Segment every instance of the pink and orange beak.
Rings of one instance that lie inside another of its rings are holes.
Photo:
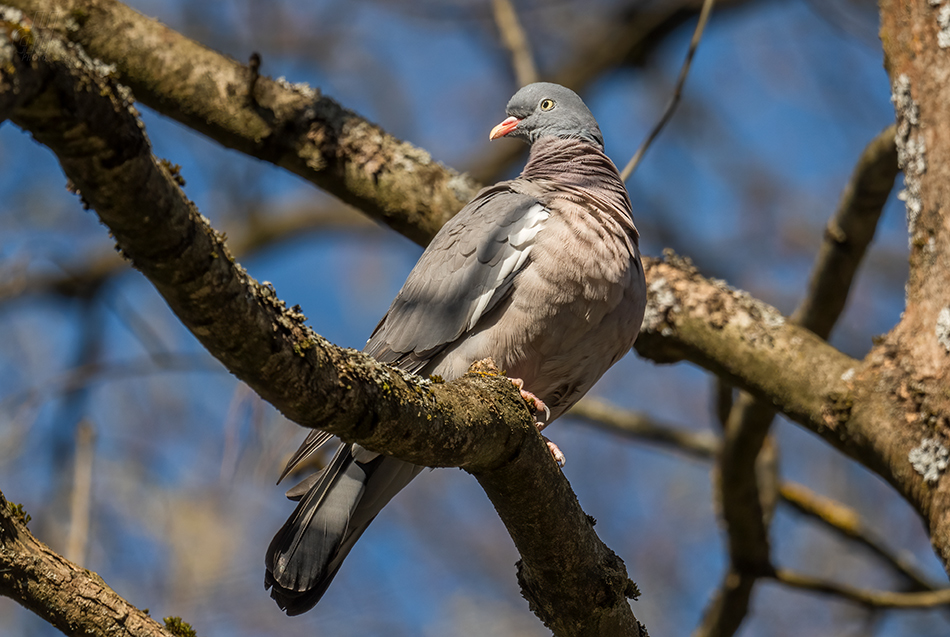
[[[506,119],[492,129],[490,133],[490,140],[494,140],[508,134],[514,130],[521,121],[521,120],[512,116]]]

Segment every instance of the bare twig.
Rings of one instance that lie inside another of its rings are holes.
[[[735,400],[735,389],[723,379],[719,377],[714,377],[715,389],[715,398],[714,409],[717,420],[724,430]]]
[[[936,586],[925,578],[911,562],[885,546],[866,525],[857,511],[839,502],[816,493],[801,484],[790,482],[783,482],[780,488],[781,497],[790,507],[820,522],[831,530],[864,546],[882,559],[907,580],[916,590],[938,590]]]
[[[768,576],[783,584],[800,589],[833,595],[872,608],[916,609],[950,605],[950,589],[941,589],[933,591],[909,592],[893,592],[862,589],[799,573],[786,569],[777,569]]]
[[[828,338],[834,325],[844,308],[852,282],[867,248],[874,236],[879,218],[898,173],[897,153],[895,142],[895,124],[882,131],[864,150],[842,195],[836,212],[827,224],[823,242],[814,265],[805,297],[790,319],[825,338]]]
[[[704,0],[697,24],[694,31],[687,54],[672,95],[663,115],[622,171],[620,176],[625,182],[630,177],[642,159],[646,151],[667,123],[672,116],[681,98],[682,92],[692,61],[701,39],[715,0]]]
[[[878,538],[854,509],[840,502],[815,493],[801,484],[785,481],[779,485],[778,498],[787,505],[822,524],[828,530],[869,549],[917,590],[938,590],[937,586],[920,573],[913,563],[889,548]],[[570,410],[569,415],[601,429],[636,440],[657,444],[661,448],[706,460],[714,459],[721,445],[720,439],[711,433],[689,431],[683,428],[658,422],[642,413],[620,408],[599,399],[584,398]]]
[[[551,81],[567,86],[580,93],[606,71],[613,68],[642,67],[667,35],[694,17],[702,8],[696,0],[671,0],[666,2],[631,3],[606,18],[602,24],[592,28],[588,27],[578,30],[570,47],[570,54],[566,56],[567,64],[555,72],[546,75]],[[526,151],[526,146],[515,144],[487,146],[467,162],[465,168],[474,179],[486,183],[495,181],[510,168]],[[721,15],[724,8],[735,8],[747,4],[752,0],[718,0],[717,9]]]
[[[255,51],[250,56],[248,64],[248,71],[249,75],[246,98],[248,105],[256,105],[255,91],[257,83],[260,77],[261,57],[259,53]]]
[[[570,410],[569,415],[603,429],[639,440],[656,443],[664,447],[682,452],[696,458],[711,459],[718,450],[720,445],[719,438],[710,432],[696,432],[659,423],[645,414],[622,409],[614,406],[604,401],[593,398],[584,398]]]
[[[511,54],[513,67],[518,85],[523,86],[538,81],[539,77],[526,33],[521,24],[514,6],[512,0],[492,0],[493,15],[501,37],[502,41]]]

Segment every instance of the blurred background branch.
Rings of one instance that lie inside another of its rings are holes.
[[[270,633],[279,622],[283,634],[543,635],[509,578],[516,555],[484,496],[459,472],[428,472],[387,510],[318,613],[287,624],[260,589],[261,550],[288,509],[271,482],[300,431],[224,373],[206,373],[210,360],[139,276],[114,276],[127,271],[93,215],[80,213],[49,155],[16,129],[0,127],[0,387],[0,479],[36,517],[30,527],[56,549],[65,550],[71,526],[76,424],[85,418],[96,424],[85,563],[154,616],[181,615],[200,628],[237,635]],[[864,192],[853,158],[893,120],[888,79],[882,70],[876,3],[868,1],[789,2],[719,0],[678,111],[628,184],[646,255],[671,247],[692,258],[701,270],[791,314],[812,271],[836,275],[850,267],[851,242],[827,216],[852,173],[855,193]],[[518,143],[488,145],[485,134],[500,118],[516,81],[511,48],[503,42],[494,4],[485,0],[276,2],[239,0],[216,3],[131,3],[184,36],[238,61],[259,50],[262,76],[309,82],[373,123],[451,166],[468,167],[474,179],[450,184],[459,203],[481,184],[512,173],[525,149]],[[592,427],[571,427],[567,418],[550,433],[571,459],[565,471],[604,539],[621,555],[645,592],[635,611],[655,634],[684,634],[697,625],[730,560],[720,533],[707,466],[693,461],[717,452],[720,437],[709,404],[718,404],[726,421],[735,392],[688,365],[658,366],[629,355],[575,412]],[[207,138],[167,118],[175,109],[133,86],[155,152],[181,165],[188,195],[227,237],[243,264],[303,310],[331,341],[360,348],[417,257],[419,248],[275,165],[226,150],[231,133],[254,145],[254,126]],[[914,511],[882,481],[781,418],[769,430],[775,454],[779,505],[767,529],[774,562],[821,581],[845,583],[862,591],[924,591],[947,583]],[[601,123],[614,160],[625,161],[667,102],[702,2],[621,0],[602,2],[509,0],[539,79],[564,83],[581,92]],[[881,179],[866,211],[888,201],[878,222],[852,218],[864,229],[876,230],[830,343],[857,359],[900,318],[907,274],[907,237],[903,211]],[[784,584],[755,586],[755,603],[740,625],[748,634],[907,634],[942,637],[948,626],[945,610],[869,611],[832,593],[802,595]],[[0,598],[1,635],[50,634],[43,623]],[[62,18],[87,34],[108,3],[76,2]],[[101,325],[96,359],[78,357],[89,324]],[[37,22],[57,24],[43,3],[17,2]],[[234,99],[245,105],[247,69],[235,63]],[[85,387],[86,399],[69,403],[68,391]],[[378,157],[370,152],[360,160],[371,169]]]

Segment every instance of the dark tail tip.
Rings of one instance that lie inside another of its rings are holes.
[[[332,576],[323,580],[316,588],[302,591],[294,590],[283,587],[274,578],[270,570],[266,570],[264,584],[265,590],[270,589],[270,595],[275,601],[281,610],[289,616],[294,616],[302,614],[310,610],[318,603],[329,586]]]

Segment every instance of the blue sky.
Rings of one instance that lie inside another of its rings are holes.
[[[451,469],[426,473],[385,510],[353,552],[320,607],[301,618],[284,618],[262,590],[264,548],[292,507],[273,485],[280,459],[303,436],[206,356],[195,372],[163,371],[144,365],[142,374],[97,380],[67,400],[50,390],[29,402],[24,391],[45,387],[73,367],[92,338],[97,360],[109,363],[146,360],[150,346],[200,359],[203,352],[142,277],[131,271],[111,280],[93,302],[29,298],[0,306],[0,447],[0,488],[34,515],[33,531],[60,550],[68,523],[72,431],[79,417],[96,423],[93,521],[85,564],[153,616],[182,615],[204,635],[283,634],[365,635],[546,634],[517,593],[513,565],[518,557],[486,499],[469,475]],[[715,15],[698,52],[679,112],[629,183],[645,254],[657,255],[668,245],[693,258],[705,274],[723,278],[789,313],[800,298],[825,224],[863,146],[894,119],[873,16],[835,20],[805,2],[765,2]],[[142,11],[241,60],[260,50],[266,74],[305,82],[460,170],[482,151],[516,85],[487,18],[487,3],[424,4],[278,2],[252,13],[253,3],[131,3]],[[708,467],[562,419],[547,432],[568,455],[567,475],[603,540],[621,556],[645,595],[633,608],[654,634],[686,634],[695,626],[725,567]],[[270,280],[287,304],[300,304],[315,330],[335,343],[360,349],[421,251],[389,229],[300,236],[241,261],[258,280]],[[7,122],[0,132],[0,273],[51,272],[112,247],[106,231],[71,195],[52,154]],[[182,166],[187,193],[219,228],[243,213],[252,201],[268,216],[325,204],[329,197],[276,167],[241,156],[143,107],[142,114],[156,154]],[[914,513],[886,485],[792,424],[781,420],[776,426],[783,475],[846,502],[874,520],[881,535],[913,555],[932,577],[945,579]],[[669,36],[644,68],[614,69],[584,91],[616,163],[623,166],[663,109],[693,28],[690,23]],[[903,209],[892,197],[879,226],[878,237],[832,343],[852,355],[863,356],[873,335],[889,330],[902,310],[907,240]],[[689,365],[660,367],[628,355],[592,393],[687,428],[715,430],[709,375]],[[774,523],[776,553],[786,565],[879,588],[895,586],[889,574],[855,550],[782,510]],[[786,626],[806,626],[808,634],[858,634],[866,617],[847,605],[764,585],[742,635],[784,635]],[[524,19],[543,75],[565,61],[567,36],[538,2],[524,4]],[[945,635],[946,621],[932,612],[889,614],[880,634]],[[37,619],[0,599],[0,635],[51,634]],[[567,1],[558,6],[579,25],[593,24],[614,5],[605,1],[582,13]]]

